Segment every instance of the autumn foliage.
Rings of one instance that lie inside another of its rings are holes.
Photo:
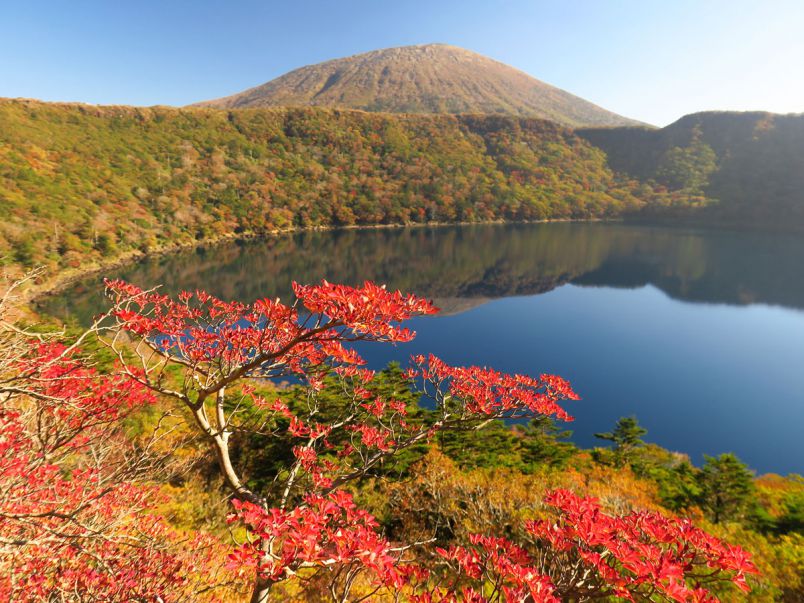
[[[169,592],[172,601],[196,600],[199,593],[215,589],[216,573],[212,571],[203,582],[195,572],[228,551],[226,545],[201,533],[184,537],[174,530],[152,509],[160,502],[159,492],[146,476],[161,459],[152,451],[153,439],[135,447],[124,435],[121,422],[130,413],[154,402],[153,394],[126,375],[100,374],[88,365],[75,346],[65,346],[57,338],[21,329],[5,321],[11,290],[0,302],[0,569],[0,600],[9,601],[155,601]]]
[[[316,108],[282,108],[230,112],[199,109],[92,107],[3,99],[0,103],[0,193],[7,216],[0,224],[0,253],[22,266],[84,267],[96,260],[242,234],[310,227],[468,221],[557,219],[612,216],[641,207],[653,193],[651,187],[617,175],[607,166],[604,154],[568,129],[547,121],[491,116],[398,116]]]
[[[692,525],[690,521],[664,517],[656,513],[640,512],[615,517],[604,513],[595,499],[580,497],[567,490],[554,490],[545,497],[544,502],[558,511],[558,520],[530,520],[524,527],[529,538],[528,545],[520,546],[505,539],[478,535],[470,537],[472,547],[454,547],[449,550],[439,549],[439,554],[454,563],[458,572],[473,580],[494,584],[494,597],[506,600],[582,600],[615,595],[627,600],[710,601],[715,600],[706,587],[715,582],[729,580],[747,592],[746,574],[757,573],[746,551],[722,542]]]
[[[509,375],[484,367],[456,367],[432,356],[413,357],[404,377],[429,409],[424,415],[407,402],[376,390],[376,377],[350,344],[357,341],[407,342],[415,335],[403,322],[437,311],[430,302],[368,283],[358,287],[329,284],[293,287],[298,300],[292,305],[268,299],[248,304],[223,301],[201,291],[182,293],[175,299],[119,281],[108,281],[112,311],[95,328],[118,359],[115,374],[100,374],[87,367],[76,350],[6,326],[4,365],[0,480],[1,486],[3,593],[40,601],[56,595],[67,600],[179,600],[213,594],[216,583],[252,581],[252,601],[267,601],[276,584],[290,579],[319,580],[333,599],[343,601],[366,597],[398,596],[417,601],[550,601],[607,597],[685,601],[713,600],[711,584],[730,581],[747,590],[746,575],[756,571],[747,553],[703,532],[688,521],[643,511],[617,515],[606,514],[596,501],[559,488],[546,494],[543,516],[525,521],[516,535],[475,534],[464,544],[443,548],[426,539],[396,543],[383,534],[377,519],[355,501],[353,487],[400,456],[448,431],[472,432],[492,420],[549,416],[571,420],[562,404],[579,399],[568,382],[554,375]],[[180,535],[152,511],[157,500],[154,467],[165,467],[148,442],[132,447],[119,426],[126,414],[156,403],[186,415],[202,445],[212,454],[231,498],[232,511],[227,519],[239,541],[231,548],[206,535]],[[233,450],[248,434],[288,444],[288,460],[268,483],[255,483]],[[292,379],[304,388],[303,402],[294,405],[271,393],[276,378]],[[338,404],[327,404],[322,392],[333,385],[340,391]]]

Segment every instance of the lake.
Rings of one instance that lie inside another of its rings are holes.
[[[740,232],[692,230],[612,224],[557,223],[528,225],[492,225],[308,232],[157,257],[110,273],[148,288],[162,283],[166,292],[202,288],[220,297],[250,302],[259,297],[290,297],[292,280],[307,283],[321,280],[356,284],[368,279],[434,299],[443,310],[439,316],[413,320],[418,337],[408,345],[360,347],[372,366],[379,369],[393,359],[404,362],[411,354],[432,352],[450,363],[487,365],[510,372],[553,372],[569,379],[583,399],[566,406],[575,417],[573,441],[586,448],[600,443],[592,434],[610,430],[618,417],[635,414],[648,431],[647,440],[686,454],[698,465],[706,454],[733,452],[759,472],[804,473],[804,237]],[[46,311],[85,323],[104,307],[99,276],[81,282],[43,304]]]

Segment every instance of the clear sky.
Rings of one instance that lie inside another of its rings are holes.
[[[392,0],[295,0],[291,2],[236,0],[136,0],[129,2],[113,0],[0,0],[0,96],[109,104],[180,105],[227,95],[262,83],[299,66],[379,48],[439,41],[465,47],[509,64],[618,113],[663,126],[687,113],[711,109],[804,112],[804,1],[800,0]]]

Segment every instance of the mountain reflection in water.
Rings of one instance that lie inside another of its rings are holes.
[[[325,279],[349,285],[368,280],[437,300],[445,313],[461,312],[494,298],[544,293],[564,284],[634,288],[652,284],[674,299],[741,305],[759,303],[804,309],[804,239],[792,236],[722,231],[695,231],[607,224],[561,223],[528,225],[499,225],[306,232],[194,250],[148,259],[139,264],[109,272],[146,288],[160,284],[166,293],[202,288],[224,299],[248,301],[264,297],[289,299],[292,280],[307,284]],[[73,286],[60,295],[45,301],[43,308],[57,315],[77,317],[84,324],[103,307],[101,277],[92,277]]]

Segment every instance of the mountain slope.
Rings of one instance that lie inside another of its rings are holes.
[[[225,98],[205,102],[198,105],[225,108],[246,108],[276,106],[326,106],[395,113],[475,113],[500,114],[547,119],[569,126],[613,126],[638,125],[636,121],[612,113],[565,91],[540,81],[517,69],[470,51],[444,44],[430,44],[380,50],[299,68],[265,84]]]

